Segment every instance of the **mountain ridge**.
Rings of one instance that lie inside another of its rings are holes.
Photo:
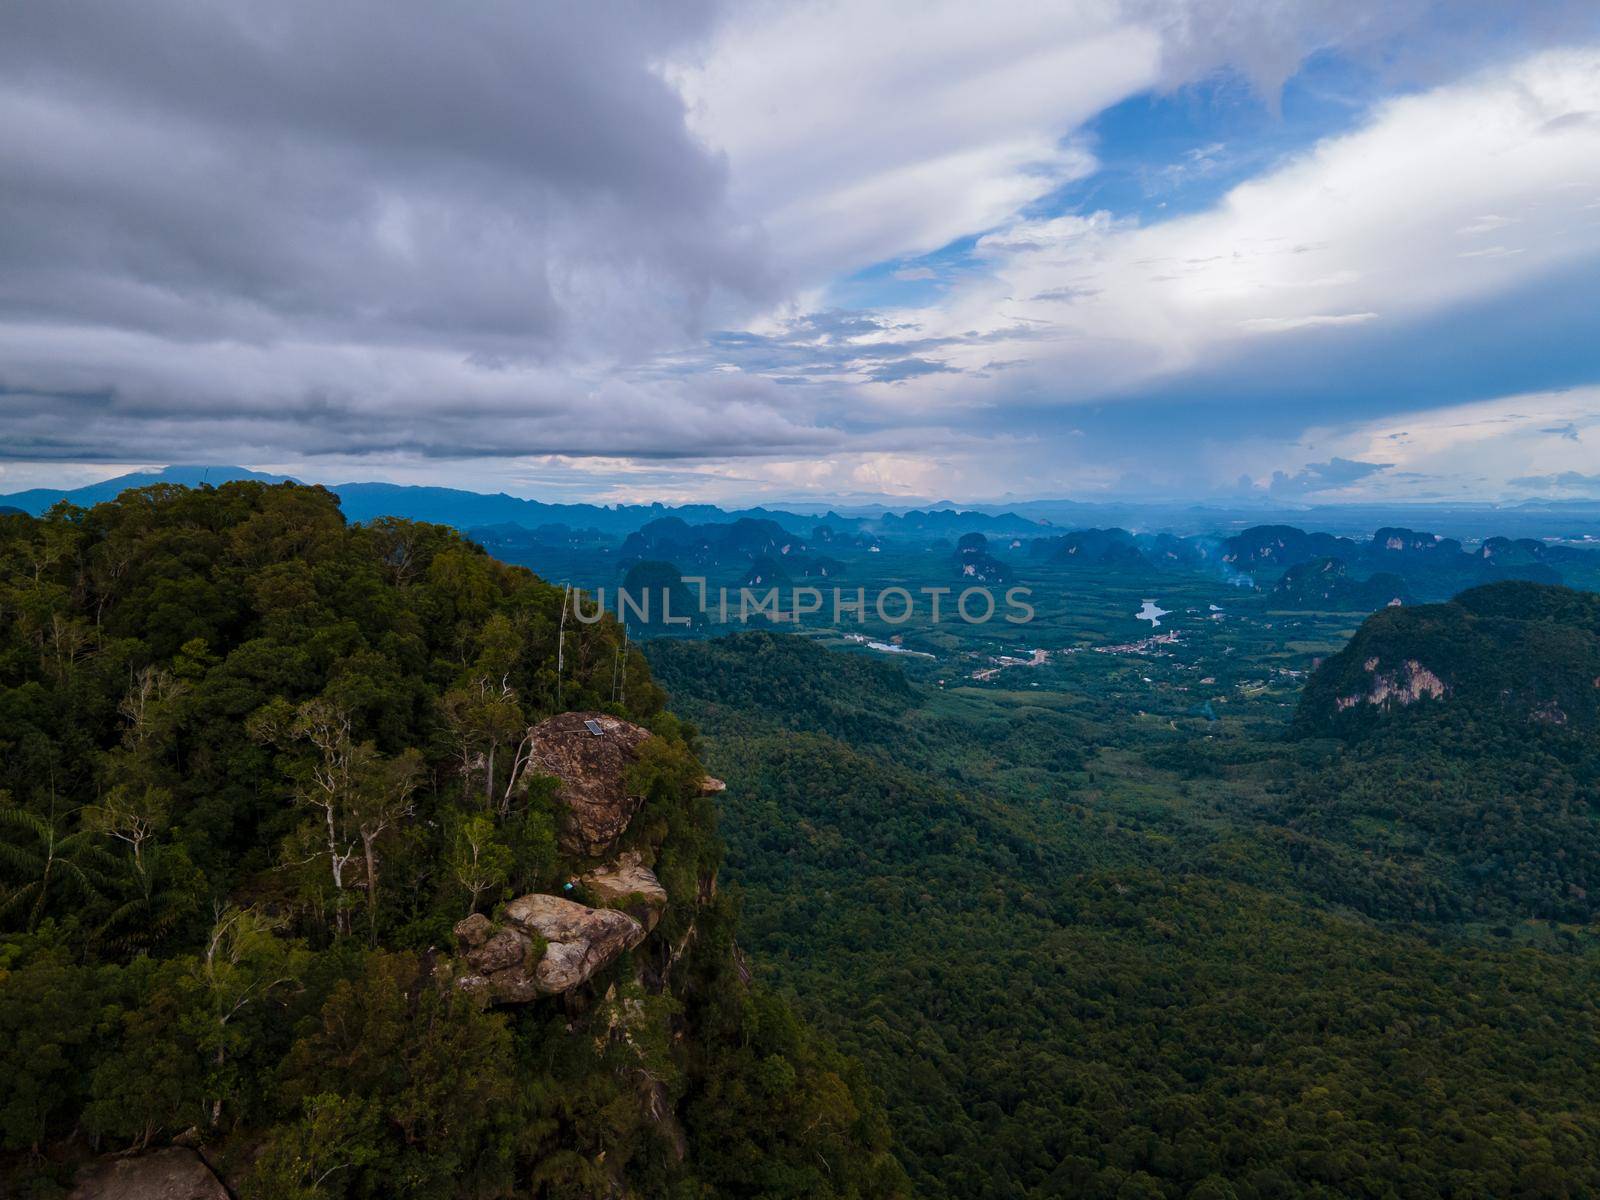
[[[711,503],[618,505],[538,500],[445,487],[372,481],[352,481],[321,486],[339,496],[351,521],[391,515],[446,524],[461,529],[510,522],[531,528],[550,523],[594,527],[621,536],[660,516],[678,516],[691,523],[752,517],[776,520],[802,536],[820,522],[845,530],[876,526],[886,533],[958,535],[976,528],[989,533],[1030,532],[1045,536],[1079,528],[1125,526],[1148,531],[1179,530],[1228,536],[1253,526],[1299,521],[1333,533],[1369,536],[1374,529],[1423,518],[1444,536],[1475,536],[1492,526],[1509,537],[1578,537],[1600,519],[1600,501],[1528,501],[1501,504],[1399,503],[1288,505],[1245,499],[1188,503],[1110,499],[973,501],[963,505],[909,500],[903,504],[853,504],[837,498],[812,501],[790,498],[757,505],[728,508]],[[118,477],[75,488],[33,488],[0,497],[0,504],[38,515],[62,498],[85,507],[132,487],[161,483],[223,482],[231,479],[290,480],[293,476],[268,474],[235,465],[177,465]]]

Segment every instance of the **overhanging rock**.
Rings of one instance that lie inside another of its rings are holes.
[[[481,996],[488,1003],[521,1003],[569,991],[582,984],[645,938],[646,926],[627,913],[612,909],[596,909],[554,896],[536,893],[517,898],[506,906],[503,923],[497,924],[481,914],[472,915],[454,927],[465,969],[456,985]]]

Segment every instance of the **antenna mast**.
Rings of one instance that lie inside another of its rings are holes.
[[[556,685],[556,700],[555,707],[558,712],[562,710],[561,678],[564,665],[564,630],[570,590],[570,584],[563,583],[563,598],[558,630],[558,655]]]

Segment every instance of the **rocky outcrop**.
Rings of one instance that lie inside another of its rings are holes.
[[[557,799],[561,809],[558,833],[561,849],[568,854],[590,857],[604,856],[626,830],[643,797],[629,794],[625,775],[650,732],[637,725],[606,714],[594,712],[570,712],[551,717],[528,731],[523,786],[530,775],[548,775],[558,779]]]
[[[585,982],[643,940],[647,933],[645,925],[625,912],[604,908],[597,909],[551,895],[527,894],[506,905],[503,924],[476,913],[456,925],[455,931],[464,969],[457,977],[457,986],[480,996],[487,1003],[520,1003],[567,992]]]
[[[586,983],[657,929],[669,901],[667,891],[647,864],[653,849],[616,851],[616,842],[627,830],[643,799],[630,791],[628,775],[650,731],[602,712],[572,712],[555,716],[530,729],[521,752],[520,783],[524,791],[538,775],[555,778],[561,849],[577,875],[566,888],[584,901],[540,893],[526,894],[508,903],[495,919],[476,913],[456,925],[457,954],[448,971],[456,986],[479,996],[485,1004],[515,1004],[566,993]],[[656,947],[655,958],[640,965],[642,975],[657,974],[668,948]],[[704,775],[697,790],[705,796],[725,789],[721,781]],[[609,859],[583,871],[584,860]],[[701,881],[700,903],[707,902],[706,881]]]
[[[1533,708],[1529,715],[1531,720],[1551,725],[1564,726],[1569,722],[1566,714],[1555,701],[1550,700]]]
[[[229,1200],[229,1192],[194,1151],[183,1147],[169,1147],[132,1156],[103,1160],[80,1174],[69,1200]]]
[[[580,881],[594,901],[601,907],[621,910],[638,920],[648,932],[654,929],[668,902],[667,893],[651,870],[645,867],[639,852],[625,852],[614,862],[582,876]]]
[[[1438,676],[1415,659],[1407,659],[1399,670],[1387,673],[1377,672],[1379,661],[1376,657],[1367,659],[1363,667],[1372,677],[1370,685],[1365,691],[1339,696],[1336,702],[1339,712],[1363,703],[1368,703],[1381,706],[1409,705],[1425,698],[1442,699],[1449,693],[1449,688]]]

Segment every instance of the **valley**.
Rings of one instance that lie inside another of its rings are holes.
[[[1359,614],[1278,609],[1272,591],[1243,591],[1210,578],[1113,569],[1029,577],[1039,618],[1028,627],[902,625],[894,633],[934,660],[874,657],[834,631],[650,643],[651,664],[730,786],[721,816],[754,962],[882,1083],[903,1159],[921,1195],[959,1197],[1390,1194],[1517,1194],[1529,1179],[1571,1180],[1526,1194],[1577,1194],[1597,1142],[1600,950],[1594,927],[1600,773],[1593,738],[1512,750],[1492,714],[1439,711],[1398,752],[1296,733],[1305,681],[1356,632]],[[1136,611],[1152,595],[1169,611],[1154,634]]]
[[[1593,740],[1562,727],[1592,709],[1596,615],[1578,614],[1572,635],[1480,628],[1483,641],[1451,655],[1458,634],[1428,635],[1435,604],[1476,585],[1506,611],[1535,615],[1545,585],[1600,586],[1600,558],[1586,548],[1443,539],[1391,526],[1363,539],[1274,525],[1206,536],[1020,531],[994,520],[985,532],[871,527],[741,546],[727,525],[632,539],[634,554],[679,554],[635,581],[700,576],[711,591],[750,583],[745,554],[765,556],[762,583],[863,590],[859,613],[829,614],[636,629],[677,711],[696,725],[709,767],[729,781],[720,820],[755,968],[864,1065],[885,1096],[899,1154],[919,1195],[938,1197],[1582,1195],[1600,1143],[1596,915],[1600,762]],[[1501,679],[1528,661],[1549,720],[1501,711],[1487,686],[1461,702],[1394,711],[1386,702],[1445,696],[1413,684],[1412,653]],[[1308,680],[1321,700],[1346,645],[1386,622],[1399,630],[1380,657],[1363,650],[1339,696],[1376,700],[1311,719]],[[1031,620],[966,622],[950,606],[975,577],[997,597],[1023,587]],[[614,585],[624,566],[575,553],[563,565],[592,586]],[[823,546],[830,559],[826,580],[781,565]],[[1408,718],[1394,743],[1384,713]]]

